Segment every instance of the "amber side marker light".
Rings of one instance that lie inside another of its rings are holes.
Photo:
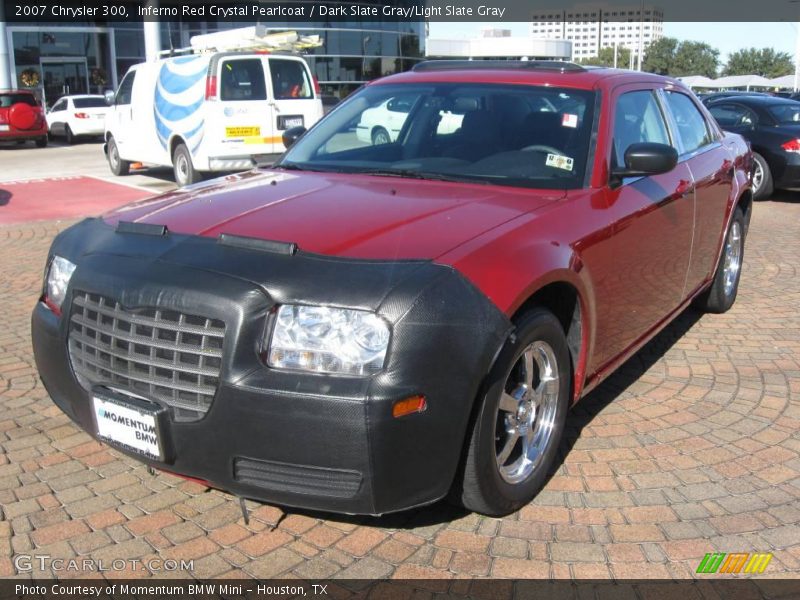
[[[417,395],[395,402],[392,409],[392,413],[394,418],[402,417],[411,414],[424,412],[426,410],[427,406],[426,398],[422,395]]]

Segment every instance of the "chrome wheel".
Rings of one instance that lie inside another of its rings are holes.
[[[742,229],[739,221],[733,221],[726,243],[724,258],[724,292],[726,296],[730,296],[737,282],[741,266],[742,244]]]
[[[754,168],[752,180],[753,189],[753,193],[756,194],[760,189],[763,184],[764,178],[764,170],[761,164],[758,160],[754,160]]]
[[[528,346],[512,368],[505,383],[504,391],[501,396],[496,416],[495,439],[496,463],[501,477],[508,483],[515,484],[526,480],[539,465],[552,437],[558,404],[559,390],[559,372],[554,350],[548,343],[540,340]]]

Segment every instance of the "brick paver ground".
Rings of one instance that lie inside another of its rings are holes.
[[[251,503],[252,521],[245,525],[234,497],[164,474],[151,477],[143,466],[91,440],[52,404],[37,377],[30,348],[29,315],[40,289],[43,262],[50,239],[66,224],[46,223],[0,228],[0,293],[4,314],[0,342],[0,576],[15,575],[13,556],[44,553],[56,558],[84,557],[194,560],[194,576],[306,577],[455,577],[459,576],[637,578],[691,577],[699,560],[706,552],[774,552],[765,576],[796,577],[800,572],[800,273],[800,202],[795,194],[755,205],[738,303],[728,315],[700,315],[688,311],[571,412],[561,466],[536,501],[505,519],[486,518],[441,505],[380,519],[313,514]],[[139,568],[137,576],[153,575]]]

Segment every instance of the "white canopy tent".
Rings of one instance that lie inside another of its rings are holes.
[[[678,79],[688,86],[692,88],[716,88],[718,87],[714,80],[702,75],[696,75],[694,76],[680,77]]]
[[[749,91],[751,87],[763,87],[765,88],[772,87],[770,80],[758,75],[733,75],[735,76],[720,77],[715,80],[715,84],[720,88],[738,88],[743,87]]]
[[[789,88],[793,89],[795,84],[795,74],[791,74],[769,80],[771,85],[771,86],[779,88]]]
[[[691,88],[722,89],[743,88],[749,92],[752,88],[788,88],[793,89],[795,82],[795,75],[788,75],[772,79],[768,79],[759,75],[750,74],[752,75],[741,75],[727,76],[714,79],[699,75],[681,77],[677,78]]]

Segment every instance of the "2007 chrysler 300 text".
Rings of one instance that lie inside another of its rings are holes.
[[[578,67],[567,63],[443,62],[421,63],[414,70],[368,84],[307,132],[287,131],[290,149],[275,166],[192,186],[80,222],[59,235],[51,247],[42,296],[33,313],[33,339],[40,376],[57,405],[90,434],[155,467],[196,478],[245,497],[314,509],[379,514],[429,503],[447,496],[485,514],[506,514],[529,502],[543,485],[556,454],[569,408],[693,301],[706,311],[725,312],[736,298],[751,203],[749,149],[739,136],[722,132],[690,92],[677,81],[648,74]],[[402,108],[396,137],[355,135],[363,113],[392,99]]]

